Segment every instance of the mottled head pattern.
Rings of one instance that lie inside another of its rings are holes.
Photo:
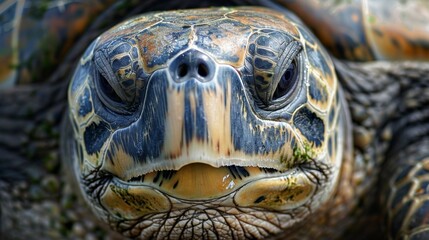
[[[260,8],[215,8],[146,14],[117,25],[96,39],[83,56],[75,72],[69,90],[70,123],[74,130],[73,143],[75,150],[72,158],[75,174],[85,197],[96,213],[114,229],[130,237],[155,238],[260,238],[276,234],[302,221],[321,206],[332,193],[336,184],[342,157],[343,124],[336,77],[331,60],[313,37],[301,26],[280,13]]]

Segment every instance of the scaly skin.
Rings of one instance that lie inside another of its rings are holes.
[[[428,102],[428,75],[429,69],[427,63],[422,64],[410,62],[401,63],[347,64],[349,65],[337,64],[340,79],[345,90],[352,116],[355,147],[355,160],[356,176],[359,183],[355,188],[364,197],[363,206],[372,206],[373,214],[379,215],[378,224],[374,224],[374,232],[386,231],[383,236],[390,239],[401,239],[411,237],[411,239],[425,239],[429,231],[427,218],[427,209],[424,204],[420,205],[427,197],[427,190],[424,186],[426,162],[428,156],[427,139],[429,135],[427,118],[429,114],[425,107]]]

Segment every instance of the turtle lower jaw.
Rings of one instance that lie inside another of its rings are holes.
[[[294,207],[297,201],[302,203],[302,199],[309,197],[313,193],[316,188],[316,183],[308,178],[309,174],[302,168],[298,167],[292,168],[286,171],[281,171],[271,168],[265,168],[249,166],[245,167],[232,165],[228,166],[216,167],[202,163],[193,163],[184,166],[177,170],[164,170],[152,172],[124,180],[113,176],[112,183],[117,189],[133,189],[134,193],[141,189],[151,190],[169,198],[181,199],[187,201],[210,201],[224,197],[233,194],[236,202],[240,203],[241,206],[266,206],[268,201],[270,206],[285,204],[286,208],[290,205],[285,203],[290,202]],[[282,210],[285,206],[279,206]],[[278,201],[274,204],[272,201]]]
[[[202,221],[212,218],[218,223],[227,226],[233,222],[239,226],[241,222],[246,222],[245,227],[249,227],[250,232],[259,226],[262,230],[267,226],[277,226],[280,222],[282,229],[291,226],[302,219],[308,214],[312,200],[317,191],[316,185],[308,180],[303,172],[295,169],[282,174],[278,172],[248,181],[230,192],[222,196],[198,199],[187,196],[180,197],[172,193],[167,193],[163,187],[132,182],[125,182],[116,178],[109,182],[104,192],[96,202],[102,206],[95,209],[99,214],[108,220],[112,226],[116,227],[118,231],[127,231],[131,228],[124,228],[128,224],[132,226],[147,226],[140,229],[149,231],[152,225],[156,226],[160,222],[166,226],[181,231],[180,227],[176,228],[176,224],[169,224],[188,222],[187,217],[192,216],[191,220]],[[274,228],[272,233],[277,233],[280,229]],[[208,186],[200,186],[203,188]]]
[[[285,211],[297,208],[305,204],[309,204],[318,187],[316,183],[310,180],[307,173],[302,168],[294,168],[284,172],[275,170],[256,167],[244,167],[230,166],[215,168],[209,165],[198,163],[194,163],[185,166],[176,171],[166,170],[151,173],[125,181],[115,177],[109,181],[105,191],[100,197],[100,203],[113,215],[118,215],[130,219],[136,219],[149,214],[172,211],[191,206],[202,206],[207,203],[223,207],[264,208],[270,211]]]

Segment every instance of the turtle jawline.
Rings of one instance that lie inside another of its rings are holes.
[[[177,170],[165,170],[157,171],[134,177],[123,183],[136,187],[140,186],[151,187],[171,196],[182,199],[195,200],[200,200],[216,198],[224,196],[236,191],[241,187],[251,182],[256,181],[261,179],[277,177],[284,174],[272,168],[249,167],[245,167],[233,165],[221,167],[214,167],[210,165],[202,163],[191,163]]]
[[[249,174],[248,168],[252,168],[253,170],[258,169],[261,173],[257,175],[274,176],[282,172],[276,169],[268,167],[251,167],[253,166],[246,167],[242,166],[230,165],[231,166],[213,167],[213,169],[224,169],[229,171],[231,176],[235,179],[243,179],[250,176],[250,172]],[[124,182],[131,183],[144,183],[148,176],[155,174],[155,177],[151,180],[156,183],[159,178],[170,179],[174,175],[179,172],[182,168],[177,170],[163,170],[155,171],[144,174],[138,175],[139,176],[134,176],[127,180],[123,180]]]

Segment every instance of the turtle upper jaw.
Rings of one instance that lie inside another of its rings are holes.
[[[204,199],[210,199],[227,195],[239,189],[248,183],[262,179],[270,179],[280,177],[290,176],[292,170],[299,166],[302,160],[293,157],[294,153],[289,144],[275,151],[268,151],[268,145],[258,153],[248,153],[234,147],[230,140],[216,144],[214,136],[204,141],[194,138],[180,148],[173,144],[179,142],[181,138],[170,132],[171,136],[161,149],[158,157],[152,157],[140,158],[138,153],[130,154],[125,145],[110,145],[111,147],[104,155],[104,159],[101,169],[111,174],[124,185],[145,186],[157,189],[167,194],[178,198],[199,200]]]
[[[115,161],[114,163],[110,162],[105,162],[102,167],[102,169],[112,174],[125,181],[127,181],[133,178],[152,173],[162,171],[177,171],[189,165],[196,164],[201,164],[209,166],[214,169],[217,168],[233,166],[242,167],[254,167],[268,169],[272,169],[276,171],[281,171],[285,170],[284,163],[278,160],[270,159],[264,159],[256,157],[252,158],[233,158],[221,157],[217,158],[213,157],[199,157],[193,158],[183,157],[172,159],[159,159],[151,161],[150,163],[142,164],[129,159],[123,159]]]
[[[239,189],[248,189],[244,192],[257,192],[243,198],[259,202],[266,198],[269,192],[282,192],[286,189],[297,189],[309,196],[317,185],[310,181],[301,167],[302,159],[296,159],[287,156],[283,160],[275,154],[269,157],[262,155],[248,155],[236,153],[230,157],[198,149],[187,149],[191,150],[183,155],[168,159],[155,159],[150,161],[140,162],[121,153],[116,155],[123,157],[114,161],[104,161],[101,170],[109,173],[114,176],[112,184],[119,188],[146,188],[161,192],[174,198],[196,201],[220,198],[236,192],[243,192]],[[321,174],[321,172],[316,172],[315,175]]]

